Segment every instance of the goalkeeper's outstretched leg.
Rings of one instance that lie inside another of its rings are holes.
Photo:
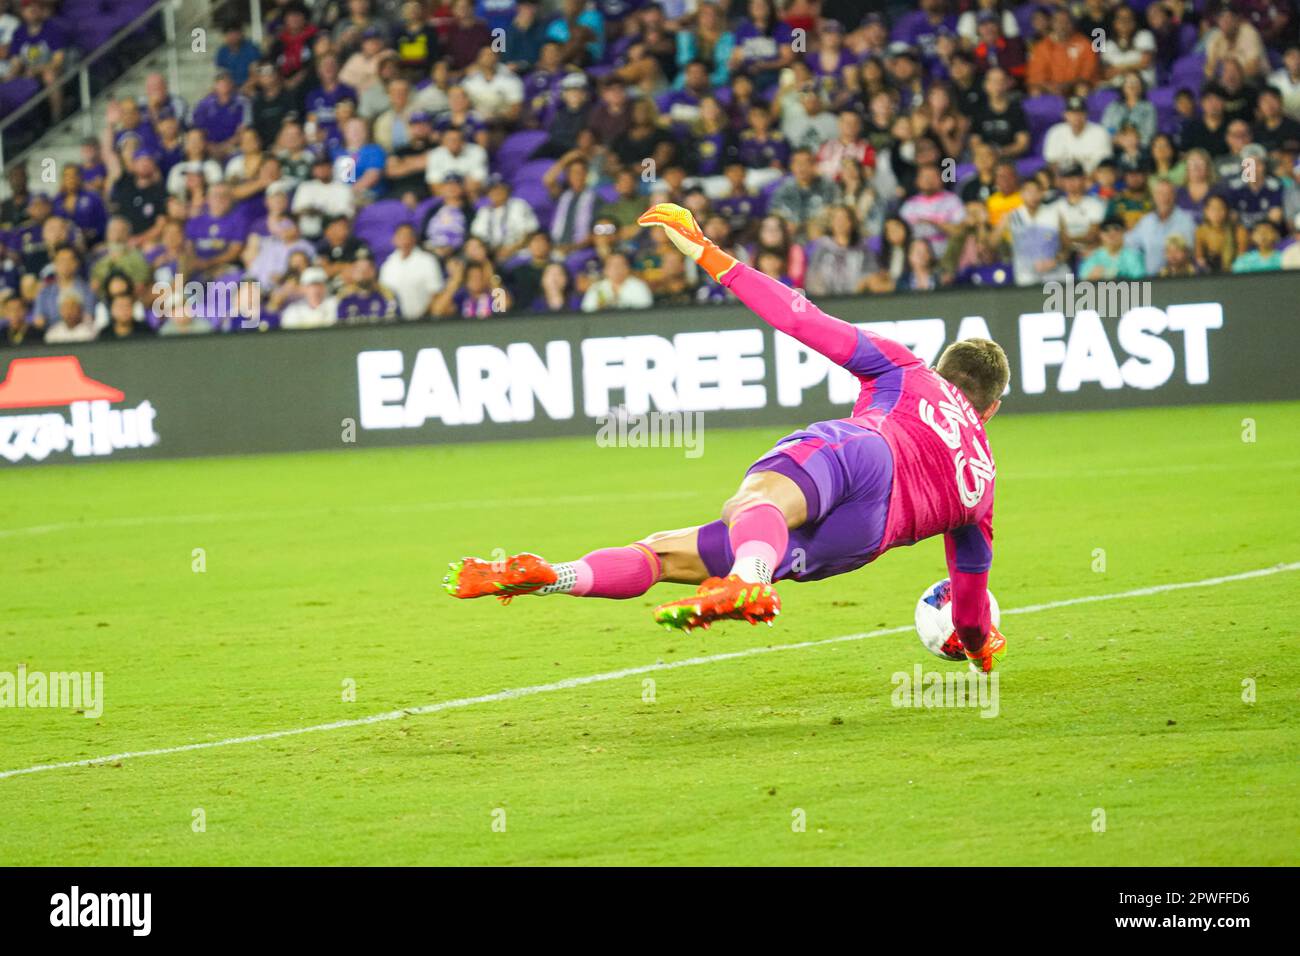
[[[700,585],[691,596],[659,606],[654,612],[656,622],[669,629],[707,628],[716,620],[733,619],[770,623],[780,612],[780,600],[771,582],[787,555],[791,528],[802,527],[808,514],[804,493],[796,482],[778,471],[751,469],[735,495],[724,504],[721,520],[705,525],[655,533],[631,545],[600,549],[570,562],[552,563],[533,553],[522,553],[497,561],[467,557],[451,564],[443,586],[457,598],[496,597],[504,604],[521,595],[564,595],[618,599],[638,598],[660,581]]]

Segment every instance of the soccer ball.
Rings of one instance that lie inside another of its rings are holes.
[[[967,660],[963,646],[955,631],[952,615],[951,596],[951,581],[944,578],[925,590],[917,603],[915,613],[915,627],[921,642],[929,652],[951,661],[963,661]],[[1000,610],[994,595],[989,591],[988,596],[992,621],[995,626],[1000,626]]]

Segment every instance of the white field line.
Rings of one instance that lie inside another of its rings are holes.
[[[38,765],[0,772],[1,779],[49,771],[86,767],[144,757],[161,756],[273,740],[305,734],[358,727],[481,704],[505,701],[621,679],[638,675],[721,662],[777,652],[818,647],[911,631],[910,625],[803,642],[748,648],[736,651],[645,665],[596,674],[569,678],[549,683],[509,689],[477,696],[450,700],[351,719],[211,741],[138,751],[131,751],[80,760]],[[1240,573],[1188,582],[1171,583],[1106,594],[1085,596],[1003,610],[1004,615],[1027,614],[1087,603],[1142,597],[1179,590],[1210,587],[1300,570],[1300,561]]]

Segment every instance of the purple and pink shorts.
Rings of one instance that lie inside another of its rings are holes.
[[[808,519],[802,526],[791,531],[787,550],[773,579],[815,580],[854,570],[874,559],[883,540],[893,480],[893,456],[887,442],[880,434],[845,420],[814,423],[807,428],[787,436],[748,469],[747,474],[774,470],[798,484],[806,499]],[[711,576],[724,576],[734,561],[725,521],[719,520],[700,527],[696,546]]]

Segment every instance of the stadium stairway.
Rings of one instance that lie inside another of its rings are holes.
[[[172,94],[180,94],[190,109],[209,92],[215,71],[214,56],[223,39],[218,20],[229,9],[237,9],[239,5],[231,0],[172,0],[176,21],[176,71],[172,81],[168,46],[165,40],[148,52],[93,98],[89,110],[70,110],[66,117],[17,154],[4,156],[6,168],[22,161],[28,164],[34,190],[50,192],[52,184],[39,182],[39,164],[47,158],[55,159],[56,171],[67,163],[80,163],[79,146],[87,135],[98,136],[106,122],[106,106],[113,99],[128,95],[143,96],[145,76],[156,71],[169,78]],[[191,38],[195,29],[206,30],[206,52],[191,52]],[[0,198],[7,198],[7,183],[0,176]],[[70,106],[80,102],[74,94],[68,100]]]

